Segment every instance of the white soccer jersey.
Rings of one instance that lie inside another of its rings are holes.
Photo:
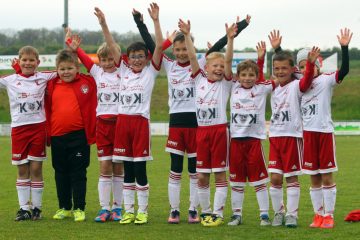
[[[232,81],[222,80],[213,82],[208,80],[204,72],[199,70],[197,74],[192,78],[195,80],[196,88],[196,112],[198,124],[200,126],[209,126],[227,123],[226,106],[229,96],[231,88]]]
[[[303,95],[301,101],[301,106],[304,130],[309,131],[323,132],[327,133],[334,132],[333,122],[331,116],[331,100],[333,91],[333,87],[337,84],[337,72],[327,74],[322,74],[315,78],[314,78],[310,87]]]
[[[252,88],[247,89],[242,87],[239,82],[235,82],[232,87],[231,93],[230,104],[231,115],[230,128],[231,138],[242,137],[252,137],[260,139],[266,139],[265,113],[266,101],[266,96],[275,88],[274,82],[270,81],[266,81],[255,84]]]
[[[284,136],[297,137],[302,138],[302,122],[300,108],[300,101],[303,94],[300,90],[299,84],[300,80],[293,80],[284,86],[280,86],[276,87],[272,94],[271,98],[271,102],[272,114],[270,123],[269,136],[271,137]]]
[[[11,119],[11,127],[15,127],[25,125],[43,122],[46,120],[45,112],[44,107],[44,95],[46,86],[48,81],[53,78],[57,76],[57,72],[38,72],[33,75],[29,77],[25,77],[19,74],[13,74],[3,78],[0,78],[0,87],[6,88],[8,94],[10,107]]]
[[[146,118],[150,120],[150,105],[152,92],[156,78],[160,69],[157,69],[152,62],[147,66],[139,73],[134,72],[130,67],[127,62],[121,60],[120,71],[121,76],[120,93],[119,114],[134,115],[141,115]]]
[[[119,106],[120,98],[120,69],[118,68],[115,72],[111,73],[104,72],[103,68],[102,68],[95,64],[94,63],[91,69],[90,68],[90,73],[94,78],[96,82],[97,86],[97,96],[98,102],[96,111],[98,116],[103,115],[117,115]]]
[[[195,81],[191,77],[191,68],[190,64],[183,65],[171,59],[164,55],[162,63],[164,67],[167,74],[168,82],[168,90],[169,98],[168,102],[169,108],[169,113],[190,112],[196,112],[195,99]],[[198,60],[200,68],[204,68],[206,61],[205,57],[203,57]]]

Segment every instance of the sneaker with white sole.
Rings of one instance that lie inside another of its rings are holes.
[[[292,215],[287,215],[285,218],[285,226],[291,228],[296,228],[297,226],[297,217]]]
[[[242,224],[242,216],[240,215],[233,215],[228,223],[229,226],[236,226]]]
[[[271,224],[271,222],[269,218],[268,214],[261,214],[260,219],[260,226],[270,226]]]
[[[272,222],[272,226],[282,226],[284,224],[285,214],[281,212],[277,212],[279,213],[275,213],[274,218]]]

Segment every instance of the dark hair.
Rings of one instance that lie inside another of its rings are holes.
[[[144,51],[146,58],[148,55],[148,49],[144,43],[142,42],[135,42],[131,44],[130,44],[127,49],[127,55],[128,57],[130,53],[133,52],[138,51],[142,51],[140,50]]]
[[[259,68],[257,64],[257,63],[252,60],[248,60],[250,59],[246,60],[242,62],[237,65],[237,75],[239,75],[241,71],[247,70],[248,69],[252,69],[255,73],[257,77],[259,73]]]
[[[293,67],[295,66],[295,63],[294,58],[291,52],[287,51],[282,51],[280,52],[275,54],[273,58],[273,62],[278,61],[284,61],[288,60],[290,65]]]
[[[73,63],[77,66],[79,66],[78,58],[76,54],[72,51],[68,49],[64,49],[59,51],[56,57],[56,66],[58,67],[61,62],[69,62]]]
[[[182,32],[178,32],[175,37],[173,41],[173,44],[178,41],[179,42],[183,42],[185,41],[185,37],[183,33]],[[190,36],[193,43],[194,42],[194,38],[191,34]]]

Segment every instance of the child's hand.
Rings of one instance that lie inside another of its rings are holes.
[[[140,12],[133,8],[133,9],[132,13],[135,20],[141,22],[143,22],[143,14],[140,13]]]
[[[270,36],[269,34],[268,37],[270,41],[271,45],[273,49],[277,49],[281,45],[282,37],[279,32],[279,30],[272,30],[274,31],[270,32]]]
[[[229,40],[230,37],[230,39],[234,39],[235,36],[237,32],[237,27],[236,23],[234,23],[229,26],[228,26],[227,22],[225,25],[226,29],[226,33]]]
[[[176,37],[177,31],[175,30],[170,34],[168,30],[166,33],[166,37],[172,44],[175,37]]]
[[[77,50],[79,47],[81,43],[81,39],[79,35],[72,35],[71,37],[71,41],[69,42],[67,42],[68,47],[73,51],[77,51]]]
[[[148,13],[149,11],[150,17],[154,20],[152,21],[157,21],[159,18],[159,6],[156,4],[158,3],[154,3],[154,2],[150,4],[150,8],[148,8]]]
[[[94,13],[97,17],[100,25],[104,24],[105,22],[106,24],[105,16],[103,12],[97,7],[96,6],[94,10],[96,11]]]
[[[308,55],[308,61],[312,62],[310,63],[315,63],[316,59],[319,57],[320,53],[320,48],[314,46],[311,50]]]
[[[339,42],[341,46],[348,46],[351,40],[353,33],[349,30],[351,29],[345,28],[340,30],[340,37],[338,34],[337,37]]]
[[[65,34],[65,39],[64,40],[66,44],[67,42],[72,40],[70,40],[71,38],[71,29],[69,27],[65,27],[67,28],[64,28]]]
[[[249,15],[247,15],[246,18],[245,18],[247,23],[249,24],[251,19],[251,16]]]
[[[258,55],[259,60],[260,59],[264,59],[264,58],[266,51],[266,45],[265,41],[261,41],[259,42],[258,42],[256,47]]]
[[[179,19],[178,26],[180,30],[184,35],[188,35],[190,32],[191,27],[189,19],[187,22],[185,22],[181,19]]]
[[[212,48],[213,45],[209,42],[207,42],[207,48],[208,50]]]

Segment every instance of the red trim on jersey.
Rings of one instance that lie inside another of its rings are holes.
[[[159,64],[157,66],[154,62],[152,58],[151,63],[156,70],[159,71],[160,71],[162,63],[162,59],[164,55],[163,53],[160,58]]]
[[[28,78],[35,75],[36,73],[35,71],[34,73],[29,75],[25,75],[21,72],[17,74],[19,74],[19,75],[24,77],[27,78]]]
[[[184,62],[186,63],[181,63],[177,61],[177,65],[182,67],[186,67],[190,65],[190,61]]]
[[[198,74],[202,73],[204,75],[202,72],[201,68],[200,67],[197,72],[195,74],[193,73],[191,74],[191,78],[196,78]]]

